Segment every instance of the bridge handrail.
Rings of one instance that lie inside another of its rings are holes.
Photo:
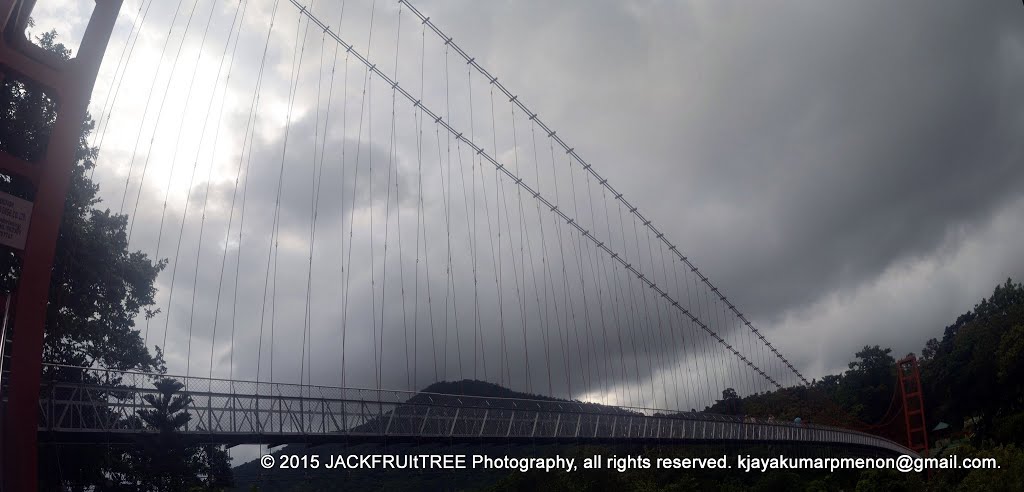
[[[231,384],[246,384],[265,385],[303,389],[321,389],[378,392],[415,396],[419,395],[505,401],[551,405],[555,404],[572,405],[589,405],[627,410],[632,410],[642,413],[649,412],[660,413],[667,417],[670,413],[682,414],[695,413],[705,415],[713,415],[726,419],[741,418],[728,415],[702,412],[688,412],[661,408],[625,405],[614,405],[574,400],[548,400],[536,398],[517,398],[493,396],[464,395],[421,391],[415,391],[380,388],[369,388],[354,386],[341,387],[337,386],[320,385],[238,379],[232,379],[197,376],[181,376],[133,370],[126,370],[92,367],[86,367],[62,364],[44,363],[44,367],[53,367],[76,370],[123,374],[157,378],[170,378],[180,380],[216,381]]]
[[[366,403],[370,404],[514,411],[547,412],[557,411],[561,413],[575,415],[604,415],[622,417],[651,418],[705,422],[719,422],[777,428],[790,428],[831,431],[858,436],[883,443],[884,447],[909,454],[913,452],[899,444],[879,436],[855,430],[815,424],[798,424],[786,421],[771,421],[752,417],[727,415],[703,412],[683,412],[665,409],[597,404],[587,402],[547,400],[524,398],[493,397],[399,390],[311,385],[204,377],[200,376],[176,376],[150,372],[46,363],[45,366],[87,372],[158,378],[184,379],[186,384],[191,380],[226,383],[232,386],[243,384],[255,384],[256,393],[242,392],[219,393],[221,392],[187,390],[190,394],[201,397],[234,397],[318,400],[347,403]],[[43,384],[56,385],[74,385],[108,391],[121,391],[142,393],[153,392],[156,388],[107,386],[69,381],[49,381]],[[319,396],[313,394],[317,389],[337,391],[341,394],[346,391],[376,394],[377,401],[341,397],[337,398],[328,397],[321,391]],[[273,388],[299,388],[299,394],[285,394],[278,390],[275,396]],[[510,408],[494,407],[489,401],[497,401],[511,404]],[[271,390],[266,395],[259,392],[260,385],[268,385]],[[407,398],[385,399],[386,394],[407,396]]]

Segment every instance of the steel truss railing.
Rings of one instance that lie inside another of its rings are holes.
[[[153,383],[169,376],[184,385],[179,393],[192,399],[186,410],[191,417],[180,433],[208,442],[235,443],[331,442],[379,440],[440,440],[617,441],[709,442],[741,441],[854,446],[889,453],[915,455],[911,450],[889,440],[861,432],[819,425],[798,425],[696,412],[676,412],[646,408],[605,406],[589,403],[465,396],[391,390],[380,390],[172,376],[125,371],[64,366],[47,366],[52,373],[60,372],[62,380],[43,383],[40,396],[40,432],[57,441],[96,441],[96,433],[106,434],[103,441],[130,441],[135,436],[157,432],[146,425],[138,412],[152,409],[145,396],[160,394]]]

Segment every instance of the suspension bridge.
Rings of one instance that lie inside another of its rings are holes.
[[[31,166],[4,154],[4,172],[27,177],[37,191],[4,350],[5,442],[126,442],[150,430],[138,416],[161,378],[174,378],[191,401],[186,432],[205,442],[233,444],[399,440],[600,441],[825,443],[904,455],[915,452],[887,439],[838,427],[797,425],[696,411],[713,405],[728,387],[743,397],[809,382],[784,354],[641,208],[640,190],[616,189],[600,168],[628,168],[631,163],[591,161],[499,76],[500,60],[480,60],[410,1],[180,0],[171,2],[98,0],[81,45],[70,62],[48,60],[23,37],[33,2],[3,0],[0,10],[7,28],[0,56],[9,79],[38,80],[60,104],[42,166]],[[96,149],[88,174],[99,186],[100,205],[127,217],[125,243],[161,264],[152,308],[135,317],[137,334],[149,352],[161,351],[167,371],[151,373],[41,359],[44,327],[47,295],[61,211],[86,110],[97,123],[85,142]],[[424,389],[436,381],[488,381],[528,397],[441,394]],[[29,458],[5,454],[8,465]]]

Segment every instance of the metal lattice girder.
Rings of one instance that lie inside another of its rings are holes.
[[[910,450],[884,438],[850,430],[821,426],[802,426],[696,412],[672,413],[645,408],[605,406],[587,403],[480,397],[411,392],[178,377],[191,404],[184,410],[192,416],[181,433],[210,442],[243,443],[302,441],[335,441],[389,439],[441,440],[602,441],[630,441],[691,442],[743,441],[835,444],[865,447],[888,453],[915,454]],[[83,440],[96,439],[129,441],[135,436],[155,432],[144,424],[138,413],[150,407],[144,397],[158,394],[154,382],[168,376],[79,368],[82,377],[75,381],[45,383],[40,394],[40,430],[55,440]]]

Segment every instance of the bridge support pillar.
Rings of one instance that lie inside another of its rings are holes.
[[[24,250],[21,254],[22,267],[13,308],[13,326],[7,402],[3,417],[2,453],[2,486],[4,491],[35,490],[37,477],[37,437],[43,337],[52,265],[64,207],[82,127],[97,74],[121,5],[122,0],[97,0],[76,57],[65,62],[26,40],[24,33],[35,0],[0,0],[0,70],[5,76],[33,82],[42,87],[57,104],[56,117],[44,155],[39,162],[28,162],[5,153],[0,153],[0,171],[25,177],[36,189]]]
[[[914,355],[911,354],[897,362],[897,374],[903,405],[907,438],[907,447],[926,456],[929,450],[929,444],[927,432],[927,423],[925,418],[923,398],[918,361]]]

